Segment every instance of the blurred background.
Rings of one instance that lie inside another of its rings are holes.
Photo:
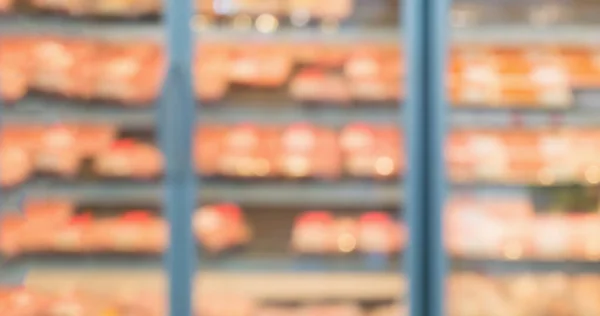
[[[195,0],[196,12],[190,26],[197,37],[192,68],[198,120],[192,151],[196,174],[202,184],[192,222],[199,261],[194,296],[196,314],[206,316],[407,316],[406,281],[402,265],[408,230],[403,220],[403,174],[407,168],[401,119],[406,77],[401,15],[402,0]],[[161,206],[165,160],[158,145],[156,110],[165,81],[167,64],[162,0],[0,0],[0,211],[0,312],[2,316],[166,315],[166,287],[161,256],[168,244],[168,225]],[[444,239],[450,263],[447,277],[446,314],[450,316],[600,316],[600,110],[596,102],[600,101],[600,3],[593,0],[455,0],[448,15],[452,28],[448,53],[447,92],[449,107],[446,155],[449,195],[444,214]]]

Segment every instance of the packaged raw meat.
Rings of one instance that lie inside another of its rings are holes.
[[[30,41],[20,39],[2,38],[0,41],[0,98],[6,102],[14,102],[22,98],[27,92],[31,75],[30,58],[29,60]],[[2,4],[0,0],[0,13],[2,10]]]
[[[152,217],[147,211],[131,211],[118,218],[102,219],[96,221],[86,234],[86,242],[91,249],[95,251],[147,253],[160,253],[165,249],[168,241],[166,225],[162,219]]]
[[[583,214],[581,215],[572,215],[567,219],[571,230],[570,247],[569,246],[571,252],[570,257],[577,260],[595,260],[600,258],[600,216],[596,214]]]
[[[61,94],[67,97],[76,98],[91,98],[94,88],[95,76],[97,72],[96,63],[98,48],[94,42],[89,41],[65,39],[53,39],[49,38],[36,41],[33,47],[32,56],[33,67],[32,88],[44,92]]]
[[[57,227],[49,238],[53,241],[49,250],[61,252],[66,252],[81,253],[90,250],[89,246],[86,242],[85,234],[88,232],[92,224],[92,215],[86,212],[85,214],[77,215],[73,217],[67,222]]]
[[[273,159],[275,155],[276,145],[278,135],[275,130],[270,129],[266,127],[259,127],[248,124],[242,124],[229,128],[222,141],[221,148],[221,156],[219,160],[219,173],[226,176],[247,177],[264,177],[273,175],[274,171]]]
[[[232,83],[240,84],[258,87],[273,88],[283,85],[290,74],[293,63],[292,59],[289,53],[284,49],[271,46],[261,46],[254,48],[234,51],[233,54],[229,72],[229,78]]]
[[[310,16],[318,19],[335,20],[340,20],[348,18],[353,13],[354,4],[352,0],[337,0],[325,2],[320,2],[316,0],[290,0],[289,7],[290,15],[295,15],[301,12],[307,12]]]
[[[42,135],[47,129],[47,127],[42,125],[30,124],[25,125],[8,123],[3,125],[0,131],[0,144],[3,146],[8,146],[12,147],[15,146],[23,149],[29,154],[37,150],[40,146]]]
[[[148,43],[127,44],[123,43],[113,44],[104,43],[99,49],[96,65],[97,73],[94,84],[94,96],[101,99],[118,100],[130,105],[147,105],[157,97],[160,91],[165,73],[165,59],[161,50],[156,44]]]
[[[91,1],[87,0],[31,0],[32,5],[40,9],[52,11],[63,12],[73,15],[82,15],[88,13],[90,9]]]
[[[209,176],[216,175],[219,171],[221,149],[224,144],[225,135],[227,135],[227,127],[211,125],[201,125],[196,131],[194,143],[194,160],[197,171],[204,175]]]
[[[17,214],[9,213],[0,217],[0,251],[3,256],[15,256],[21,252],[20,241],[20,237],[25,219],[21,216]]]
[[[229,87],[229,76],[231,64],[231,57],[226,48],[222,47],[206,48],[201,48],[204,46],[199,46],[195,57],[194,66],[194,88],[197,99],[212,101],[221,99],[225,94]]]
[[[23,182],[31,175],[33,168],[31,157],[28,152],[20,147],[6,144],[4,145],[0,145],[0,184],[4,187],[11,187]]]
[[[373,79],[357,79],[349,81],[349,89],[354,100],[365,101],[387,101],[398,100],[403,97],[402,86],[399,81],[387,81],[375,78]]]
[[[277,167],[279,173],[287,177],[312,177],[333,178],[338,177],[341,172],[341,157],[339,148],[337,142],[337,136],[334,131],[304,123],[297,123],[286,128],[281,134]]]
[[[290,92],[293,98],[302,101],[316,101],[340,103],[344,103],[349,101],[351,97],[349,88],[346,82],[342,76],[326,72],[326,71],[318,69],[306,69],[297,74],[297,76],[290,82]]]
[[[61,199],[45,199],[41,200],[26,200],[23,207],[24,214],[27,221],[38,222],[48,225],[61,224],[68,222],[75,210],[75,206],[73,202]]]
[[[536,258],[553,259],[564,259],[568,258],[570,250],[571,238],[572,233],[570,223],[566,217],[558,215],[540,215],[535,218],[533,229],[530,237],[532,246],[533,254]]]
[[[302,214],[296,218],[294,227],[292,233],[292,248],[296,251],[302,253],[306,253],[321,254],[330,252],[336,249],[335,223],[332,214],[326,211],[310,211]]]
[[[97,0],[95,1],[91,1],[89,11],[90,14],[104,16],[132,17],[139,16],[151,15],[159,13],[162,8],[162,0]]]
[[[400,172],[404,170],[404,161],[401,138],[396,128],[383,126],[375,127],[360,123],[356,123],[347,126],[342,130],[339,141],[342,149],[343,157],[345,164],[345,170],[350,174],[354,176],[367,177],[376,177],[381,178],[397,176]]]
[[[337,218],[335,221],[334,227],[336,238],[336,251],[343,253],[349,253],[355,251],[358,245],[359,235],[360,230],[358,221],[352,218],[345,218]]]
[[[114,142],[117,135],[117,130],[115,126],[105,125],[99,125],[85,124],[77,127],[79,132],[77,136],[79,151],[84,158],[92,157],[109,148]]]
[[[358,248],[361,252],[372,253],[389,253],[399,250],[401,241],[399,227],[389,215],[383,212],[373,211],[361,215],[359,221]]]
[[[163,163],[162,155],[158,149],[153,146],[129,139],[122,139],[113,143],[111,147],[98,154],[94,159],[94,170],[103,176],[116,177],[150,178],[156,176],[162,171]]]
[[[74,126],[68,126],[59,125],[48,128],[41,136],[40,145],[34,153],[35,167],[38,171],[57,174],[64,176],[72,177],[76,175],[80,167],[83,157],[78,144],[79,130]]]
[[[237,206],[233,204],[216,204],[218,205],[205,206],[198,210],[194,216],[194,230],[197,238],[206,249],[213,252],[219,252],[227,249],[245,244],[250,240],[250,231],[246,223],[241,209]]]

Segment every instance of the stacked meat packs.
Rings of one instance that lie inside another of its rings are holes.
[[[27,253],[52,252],[83,253],[95,252],[159,253],[166,249],[168,238],[167,222],[145,210],[130,210],[118,216],[94,218],[90,212],[76,213],[74,204],[63,200],[28,201],[24,207],[24,216],[11,213],[2,216],[0,223],[0,251],[3,255],[12,256]],[[251,234],[243,214],[237,206],[229,204],[219,204],[201,207],[194,215],[194,231],[199,242],[209,251],[218,252],[246,244],[250,241]]]

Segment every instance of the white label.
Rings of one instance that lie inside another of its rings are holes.
[[[531,74],[531,78],[533,82],[540,84],[543,86],[550,86],[550,87],[558,85],[568,85],[568,79],[566,74],[563,68],[555,66],[546,66],[544,67],[537,67]]]

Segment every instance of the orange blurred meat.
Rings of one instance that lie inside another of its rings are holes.
[[[40,9],[54,11],[64,12],[68,13],[72,15],[80,15],[88,13],[90,8],[91,1],[85,0],[31,0],[32,5]]]
[[[203,125],[196,130],[194,145],[194,160],[197,171],[204,175],[211,176],[217,174],[219,170],[222,142],[227,132],[225,127],[210,125]]]
[[[23,182],[31,175],[33,168],[31,158],[28,152],[17,146],[6,144],[8,145],[0,145],[0,184],[4,187],[11,187]]]
[[[596,214],[584,214],[580,215],[572,215],[569,219],[570,223],[569,223],[571,231],[570,248],[570,257],[577,260],[597,260],[600,256],[600,239],[598,238],[600,234],[600,217]]]
[[[127,139],[122,139],[113,143],[111,147],[99,153],[94,159],[93,167],[98,174],[111,177],[123,177],[148,178],[156,176],[162,171],[163,163],[162,155],[156,147],[133,140]]]
[[[359,225],[358,221],[352,218],[348,217],[344,217],[340,218],[336,218],[334,226],[335,234],[335,250],[342,253],[349,253],[355,251],[358,245],[359,233]]]
[[[219,47],[214,47],[204,48],[199,46],[195,57],[194,66],[194,88],[197,99],[212,101],[221,99],[225,94],[229,87],[229,73],[231,62],[231,58],[225,48]]]
[[[83,158],[78,143],[79,130],[74,126],[63,126],[59,125],[47,129],[41,136],[40,145],[34,153],[35,167],[38,171],[53,173],[71,177],[75,176],[79,170]]]
[[[44,132],[48,129],[45,126],[32,124],[23,125],[17,124],[8,124],[4,124],[0,130],[0,144],[3,146],[16,146],[25,150],[29,154],[37,150],[40,146],[40,141]]]
[[[334,226],[335,223],[332,214],[326,211],[310,211],[302,214],[296,218],[292,234],[292,248],[296,251],[302,253],[318,253],[318,254],[331,252],[335,249],[336,241]]]
[[[349,81],[349,89],[351,92],[353,99],[361,101],[385,101],[398,100],[403,96],[401,83],[397,81],[386,81],[378,79],[357,79]]]
[[[33,47],[33,69],[32,88],[45,92],[61,94],[67,97],[82,98],[88,98],[92,96],[96,71],[97,45],[89,40],[53,39],[48,38],[37,41]]]
[[[59,199],[44,199],[42,200],[29,200],[24,203],[23,209],[26,219],[29,221],[37,222],[47,224],[62,224],[67,222],[73,214],[75,210],[75,205],[71,201]]]
[[[23,288],[12,288],[0,301],[0,314],[10,316],[14,315],[19,316],[31,316],[42,315],[46,312],[50,302],[49,296]]]
[[[78,150],[84,158],[91,157],[98,154],[103,151],[108,149],[114,142],[117,135],[117,130],[115,126],[105,125],[97,125],[85,124],[78,127],[78,138],[77,136],[78,144]]]
[[[161,219],[150,216],[146,211],[130,211],[119,218],[113,219],[104,219],[96,221],[93,226],[85,236],[87,245],[94,251],[127,252],[154,253],[160,253],[165,249],[168,241],[166,223]]]
[[[248,124],[240,124],[229,129],[222,140],[221,149],[221,156],[219,160],[219,173],[226,176],[253,177],[264,177],[272,175],[274,172],[273,160],[275,155],[277,137],[277,133],[269,128],[263,127],[259,127]]]
[[[355,176],[380,177],[391,177],[396,176],[404,170],[404,163],[402,139],[399,134],[396,128],[381,126],[377,127],[359,123],[355,123],[344,128],[341,133],[339,141],[342,149],[345,164],[345,168],[348,173]]]
[[[0,42],[0,97],[3,101],[10,102],[14,102],[20,99],[27,93],[31,72],[29,53],[30,44],[27,40],[7,38],[3,38]],[[0,2],[0,12],[2,5]]]
[[[300,12],[308,12],[309,16],[320,19],[326,19],[339,20],[347,18],[352,14],[354,8],[354,4],[352,0],[335,0],[324,2],[316,0],[291,0],[289,4],[289,9],[291,16]]]
[[[94,86],[94,96],[98,98],[112,100],[118,100],[128,104],[142,104],[147,103],[155,99],[160,91],[164,75],[164,57],[160,49],[157,45],[148,43],[126,44],[122,43],[116,44],[105,44],[99,50],[96,66],[98,74]]]
[[[372,211],[361,215],[359,222],[358,249],[363,252],[370,253],[388,253],[397,251],[401,248],[402,237],[398,226],[388,214],[381,212]]]
[[[350,91],[346,82],[342,76],[329,73],[319,69],[305,69],[299,73],[292,80],[290,84],[290,93],[294,99],[305,101],[317,101],[343,103],[350,101]]]
[[[206,249],[212,252],[219,252],[229,248],[245,244],[250,240],[250,232],[241,209],[237,206],[232,204],[218,204],[203,207],[198,210],[194,216],[193,224],[196,237],[204,247]]]
[[[335,132],[331,130],[302,123],[298,123],[287,127],[283,132],[280,139],[280,143],[278,151],[278,162],[277,164],[278,172],[287,177],[308,177],[313,176],[327,178],[336,178],[341,172],[341,157],[339,148],[337,142],[337,136]]]
[[[232,83],[241,84],[258,87],[274,88],[283,85],[290,74],[293,64],[292,56],[284,49],[272,46],[260,46],[252,49],[245,48],[234,51],[229,71],[229,78]]]
[[[89,250],[89,245],[87,245],[85,235],[90,230],[92,222],[92,218],[90,214],[83,214],[75,216],[68,221],[58,226],[51,236],[47,236],[52,240],[50,247],[52,251],[65,252],[73,252],[80,253]]]
[[[89,13],[94,15],[107,16],[127,17],[142,16],[159,13],[162,8],[162,1],[158,0],[95,0],[97,1],[92,1],[89,9]]]
[[[22,229],[24,224],[25,220],[22,216],[15,214],[4,214],[0,219],[0,251],[3,256],[13,256],[18,254],[21,252],[20,241],[20,237],[23,231]]]

